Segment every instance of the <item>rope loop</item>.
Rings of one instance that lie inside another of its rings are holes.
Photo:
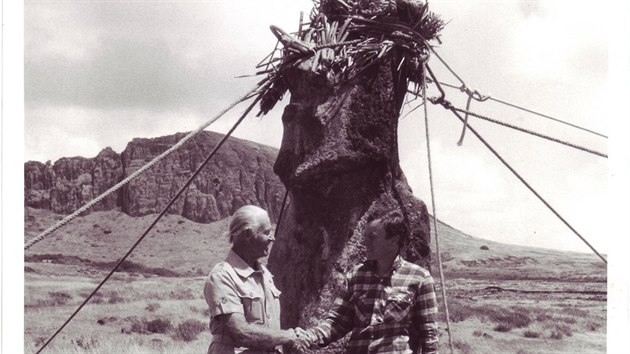
[[[462,146],[467,127],[468,127],[468,121],[469,115],[468,113],[470,109],[471,102],[473,98],[473,95],[469,95],[468,98],[466,107],[466,111],[464,120],[462,130],[459,141],[457,143],[458,146]]]
[[[472,90],[464,84],[462,84],[459,88],[460,91],[465,93],[470,97],[474,99],[479,102],[483,102],[491,98],[491,96],[489,95],[485,95],[481,94],[478,90]]]
[[[314,51],[309,43],[304,42],[295,38],[280,28],[274,25],[271,25],[270,28],[271,31],[277,39],[279,41],[282,43],[285,49],[291,52],[303,55],[313,55]]]
[[[470,109],[472,99],[475,99],[476,101],[483,102],[489,99],[491,97],[488,95],[483,95],[477,90],[472,90],[463,82],[459,89],[459,90],[467,94],[468,98],[466,106],[466,111],[463,124],[462,130],[459,141],[457,143],[458,146],[462,146],[465,134],[467,129],[469,116],[468,112]]]

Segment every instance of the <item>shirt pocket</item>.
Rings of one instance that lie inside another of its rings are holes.
[[[411,308],[413,295],[410,291],[405,290],[403,291],[396,291],[389,294],[385,302],[384,314],[384,323],[404,323],[408,322]]]
[[[250,294],[241,296],[241,301],[243,305],[244,314],[245,318],[248,323],[256,323],[260,324],[264,323],[264,317],[263,304],[262,297],[255,295],[248,295]]]
[[[252,323],[264,323],[264,298],[258,289],[250,283],[244,282],[237,287],[237,293],[242,302],[244,316],[247,322]]]

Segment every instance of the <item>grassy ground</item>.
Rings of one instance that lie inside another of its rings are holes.
[[[466,354],[479,353],[510,353],[523,354],[546,353],[606,353],[606,283],[581,284],[554,282],[547,281],[536,284],[511,284],[512,289],[522,289],[528,293],[499,291],[495,288],[487,289],[486,284],[472,281],[460,282],[456,278],[447,281],[450,316],[455,348],[457,352]],[[444,334],[441,341],[443,349],[449,341]],[[603,290],[604,294],[592,290],[594,288]],[[583,292],[578,290],[587,288],[592,289]]]
[[[207,306],[202,294],[204,278],[176,278],[135,276],[124,274],[117,275],[110,280],[88,304],[47,348],[47,353],[204,353],[210,341],[207,316]],[[26,275],[25,322],[25,353],[33,353],[62,324],[95,287],[98,279],[78,276],[49,276],[32,272]],[[46,264],[47,269],[51,267],[63,268],[68,266]],[[35,270],[43,265],[29,263],[30,267]],[[68,273],[70,269],[57,269],[61,273]]]
[[[606,304],[602,295],[575,293],[549,293],[543,291],[573,284],[546,284],[537,288],[543,292],[523,294],[486,289],[484,282],[452,280],[448,281],[450,315],[455,348],[457,353],[469,354],[474,353],[604,353],[606,349]],[[202,353],[206,351],[211,338],[207,328],[207,308],[202,295],[204,277],[165,277],[122,274],[115,275],[52,343],[46,352],[51,353]],[[32,353],[59,327],[94,288],[99,278],[80,276],[42,274],[44,269],[67,274],[77,270],[77,266],[37,263],[26,263],[31,270],[26,276],[25,321],[25,352]],[[441,323],[441,340],[443,351],[447,351],[448,339],[445,323]]]
[[[440,223],[441,250],[445,268],[452,331],[456,353],[471,354],[606,353],[606,267],[592,255],[555,251],[501,244],[468,236]],[[194,223],[174,215],[165,218],[133,254],[127,273],[116,273],[87,305],[47,348],[47,353],[205,353],[211,338],[207,325],[207,306],[203,298],[204,277],[213,265],[224,257],[230,245],[224,235],[226,221],[207,225]],[[25,274],[25,353],[34,353],[72,313],[104,276],[110,262],[117,260],[144,230],[153,217],[131,218],[117,211],[93,213],[77,219],[52,236],[26,251]],[[61,217],[46,211],[27,208],[25,212],[25,240],[34,237]],[[441,326],[441,352],[448,353],[448,337],[442,321]]]

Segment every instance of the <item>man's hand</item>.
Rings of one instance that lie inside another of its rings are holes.
[[[317,342],[317,338],[313,339],[313,337],[306,331],[299,327],[293,329],[296,337],[295,341],[291,345],[291,349],[301,353],[304,352],[314,344]]]
[[[216,316],[215,320],[222,322],[227,332],[235,342],[242,346],[257,349],[267,349],[279,345],[287,345],[292,346],[298,339],[294,330],[276,330],[264,327],[256,324],[248,323],[243,314],[238,313]]]
[[[309,344],[309,346],[312,346],[318,343],[319,339],[317,335],[313,329],[306,329],[306,330],[299,327],[295,329],[298,334],[300,338],[305,338]]]

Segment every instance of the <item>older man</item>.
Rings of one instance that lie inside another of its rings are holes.
[[[381,217],[369,219],[364,232],[364,239],[367,256],[367,260],[347,274],[345,288],[341,293],[327,319],[317,326],[300,333],[309,338],[310,343],[325,346],[352,331],[346,353],[424,353],[436,354],[438,349],[437,310],[433,279],[427,270],[410,262],[403,260],[399,254],[408,230],[402,214],[395,209]]]
[[[229,237],[232,247],[225,260],[217,264],[210,273],[206,281],[204,293],[210,312],[210,328],[213,338],[207,353],[245,353],[249,354],[270,353],[282,353],[282,345],[296,345],[298,341],[294,330],[280,330],[280,305],[279,300],[280,292],[274,284],[271,273],[260,263],[260,259],[268,255],[271,244],[274,240],[269,217],[264,209],[251,205],[247,205],[237,210],[232,217],[229,230]]]

